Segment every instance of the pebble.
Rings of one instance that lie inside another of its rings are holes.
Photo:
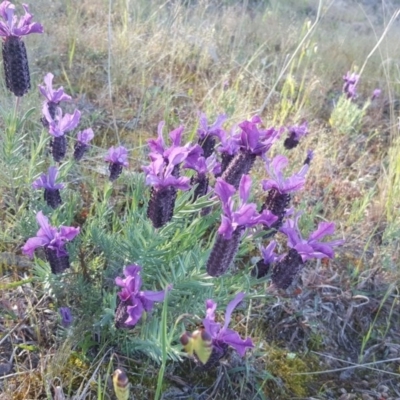
[[[375,399],[368,394],[364,393],[363,395],[362,393],[362,400],[373,400]]]

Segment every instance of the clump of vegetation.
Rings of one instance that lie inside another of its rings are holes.
[[[0,5],[0,34],[3,38],[4,81],[0,114],[0,291],[0,391],[7,398],[130,398],[246,398],[257,399],[298,397],[339,398],[338,388],[397,396],[399,348],[398,198],[399,180],[396,72],[390,61],[399,50],[395,22],[400,10],[385,8],[380,13],[365,5],[364,13],[344,12],[337,3],[290,2],[213,2],[116,1],[107,8],[98,0],[78,3],[55,0],[51,5],[38,1],[29,9],[4,1]],[[380,29],[372,30],[361,15],[369,16]]]

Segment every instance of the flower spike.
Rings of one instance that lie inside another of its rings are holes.
[[[8,1],[3,1],[0,5],[0,17],[4,20],[0,20],[0,34],[3,38],[2,48],[3,62],[5,74],[6,86],[15,96],[20,97],[27,93],[31,87],[30,82],[30,76],[29,65],[25,45],[21,37],[33,33],[43,33],[43,27],[38,23],[31,23],[32,16],[29,12],[29,5],[23,4],[25,15],[18,20],[15,14],[15,6]]]
[[[53,274],[61,273],[70,266],[69,261],[69,256],[67,251],[65,248],[65,243],[74,239],[79,233],[79,228],[70,227],[66,226],[62,226],[58,229],[50,225],[47,217],[43,215],[42,211],[39,211],[36,216],[37,221],[40,227],[36,237],[29,238],[23,247],[22,250],[24,254],[32,258],[35,250],[39,247],[44,247],[46,258],[50,265]]]

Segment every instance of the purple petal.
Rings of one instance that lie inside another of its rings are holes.
[[[326,222],[322,222],[318,224],[318,226],[317,230],[312,233],[309,238],[310,242],[312,240],[317,240],[321,239],[326,236],[334,234],[335,230],[335,223],[331,222],[332,223]]]
[[[222,329],[224,331],[226,330],[228,326],[231,319],[231,315],[233,311],[237,306],[243,299],[245,297],[245,293],[241,292],[235,296],[235,297],[228,305],[226,310],[225,317],[224,325]]]
[[[235,349],[242,358],[245,354],[247,348],[252,348],[255,346],[250,338],[246,338],[245,340],[242,339],[238,333],[232,330],[228,329],[220,336],[219,340],[223,341],[226,345],[227,344]]]
[[[40,227],[40,228],[37,234],[39,236],[43,236],[47,237],[49,242],[54,239],[55,233],[55,229],[49,224],[48,219],[47,217],[43,215],[42,211],[39,211],[36,216],[36,219]]]
[[[160,302],[164,301],[165,295],[165,291],[143,291],[141,292],[140,293],[140,297],[141,296],[146,300],[153,303],[154,302]],[[148,310],[146,309],[146,311],[150,311]]]
[[[35,237],[29,238],[25,244],[22,249],[23,254],[27,255],[31,258],[33,258],[34,252],[36,248],[41,247],[49,243],[49,241],[46,237],[42,236],[43,237]]]
[[[73,240],[79,233],[80,232],[80,228],[78,226],[78,228],[66,226],[60,226],[60,235],[62,239],[69,241]]]
[[[249,227],[253,226],[257,224],[261,224],[265,225],[269,227],[275,222],[277,221],[278,217],[273,214],[270,210],[264,210],[262,213],[257,216],[251,221],[249,221],[249,223],[245,226]]]
[[[139,299],[135,298],[137,299],[133,299],[133,305],[127,307],[127,312],[129,316],[127,320],[125,322],[126,325],[130,326],[134,326],[140,319],[144,311],[144,309],[142,303]]]
[[[277,257],[274,251],[276,247],[277,243],[275,240],[272,240],[268,245],[268,246],[264,248],[264,247],[261,248],[261,252],[263,257],[264,262],[267,264],[274,262]]]
[[[233,221],[239,226],[247,226],[247,224],[252,222],[253,218],[257,215],[258,215],[256,208],[256,204],[252,203],[251,204],[247,204],[243,205],[240,209],[235,212],[233,212]]]
[[[80,132],[78,132],[77,136],[77,140],[82,143],[87,145],[94,137],[94,133],[92,129],[90,128],[88,128]]]
[[[218,196],[223,204],[227,203],[229,199],[235,192],[236,191],[234,187],[226,182],[221,178],[217,178],[217,182],[216,182],[214,191]]]
[[[136,264],[130,264],[132,265],[127,265],[124,269],[123,274],[124,272],[125,277],[135,277],[139,275],[142,269],[142,267]]]
[[[174,147],[175,146],[180,146],[181,138],[185,127],[181,126],[177,128],[169,133],[169,136],[172,141]]]
[[[243,175],[240,181],[239,188],[239,196],[243,204],[244,203],[247,201],[250,194],[251,184],[252,186],[252,180],[250,176],[251,175]]]
[[[217,305],[218,304],[211,299],[209,299],[205,301],[206,307],[206,319],[213,321],[215,320],[215,312]]]
[[[232,235],[236,227],[233,226],[232,221],[228,218],[226,216],[222,215],[221,218],[221,222],[220,226],[218,230],[218,234],[220,234],[224,239],[228,240],[232,238]]]

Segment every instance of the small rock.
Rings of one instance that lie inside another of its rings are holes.
[[[368,394],[364,393],[363,395],[362,393],[362,400],[373,400],[375,399]]]
[[[389,391],[389,387],[388,387],[384,385],[380,385],[378,389],[380,391],[384,393],[388,392]]]

